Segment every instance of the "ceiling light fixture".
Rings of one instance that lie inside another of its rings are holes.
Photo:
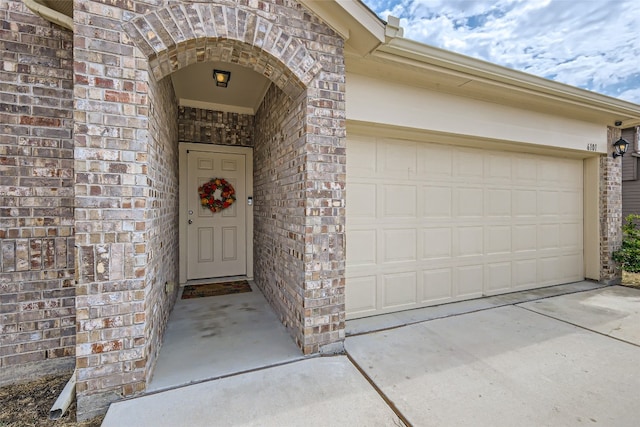
[[[214,69],[213,72],[213,77],[216,83],[217,88],[218,87],[227,87],[229,82],[231,73],[228,71],[226,71]]]

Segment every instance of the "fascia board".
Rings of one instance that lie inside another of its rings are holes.
[[[370,35],[380,42],[385,42],[385,23],[363,3],[359,0],[336,0],[336,3],[365,29],[370,33]]]

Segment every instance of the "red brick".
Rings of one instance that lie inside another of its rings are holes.
[[[62,122],[60,119],[54,118],[43,117],[25,116],[20,116],[20,124],[25,125],[35,126],[56,127],[60,127]]]

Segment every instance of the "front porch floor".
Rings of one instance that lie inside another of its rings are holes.
[[[258,288],[253,282],[249,281],[253,292],[189,299],[178,299],[169,319],[163,343],[151,381],[147,388],[147,392],[154,392],[164,390],[260,368],[271,366],[304,358],[303,354],[279,320]]]

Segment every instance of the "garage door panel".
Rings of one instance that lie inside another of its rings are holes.
[[[561,161],[551,158],[546,158],[542,159],[538,158],[537,164],[538,172],[538,184],[543,186],[558,187],[558,183],[561,181],[563,165]]]
[[[582,280],[583,262],[583,257],[581,252],[572,254],[561,256],[560,263],[562,267],[563,278],[567,281],[571,281]]]
[[[416,176],[417,164],[417,147],[415,143],[402,141],[384,140],[378,144],[378,176],[388,179],[392,178],[399,179],[408,179]]]
[[[485,175],[487,184],[496,183],[509,183],[513,181],[512,172],[512,160],[511,156],[503,154],[489,154],[484,156],[485,160]]]
[[[558,249],[560,246],[560,224],[542,224],[538,226],[538,236],[537,234],[538,248],[539,250]]]
[[[377,263],[377,247],[376,230],[354,230],[350,232],[349,239],[349,251],[347,251],[347,263],[351,266],[359,266],[368,265],[375,266]]]
[[[538,173],[537,162],[535,157],[531,156],[516,155],[516,156],[513,162],[514,180],[514,185],[531,186],[536,186]]]
[[[383,185],[383,211],[385,217],[404,217],[415,218],[416,214],[417,199],[416,195],[417,187],[416,185]]]
[[[537,217],[538,208],[537,199],[537,190],[532,190],[517,189],[512,191],[513,215],[515,217],[528,217],[533,218]]]
[[[512,235],[511,226],[486,226],[486,235],[485,252],[487,255],[500,254],[508,254],[512,252]]]
[[[422,216],[426,218],[450,218],[452,211],[452,190],[450,187],[434,186],[427,186],[422,187],[423,196],[422,205]]]
[[[482,296],[483,290],[483,265],[468,265],[470,266],[459,267],[455,269],[456,285],[456,296],[458,297],[469,298]]]
[[[431,228],[422,230],[422,259],[450,258],[452,255],[452,227],[443,227],[441,228]]]
[[[377,158],[377,143],[374,138],[360,137],[357,139],[350,139],[349,143],[347,161],[347,167],[350,179],[351,178],[376,176]]]
[[[510,153],[415,142],[357,138],[353,150],[351,139],[347,141],[347,232],[346,301],[348,319],[489,295],[576,281],[583,279],[583,228],[582,161],[519,153]]]
[[[514,252],[536,251],[538,246],[537,241],[537,225],[533,224],[528,224],[524,225],[516,225],[512,227],[513,235],[513,245],[512,245]]]
[[[503,292],[509,291],[512,286],[512,262],[499,262],[497,263],[491,263],[487,264],[485,282],[487,284],[485,288],[485,294],[497,294]]]
[[[459,187],[455,189],[456,210],[456,215],[459,217],[483,217],[484,193],[483,188],[471,187]]]
[[[540,258],[538,261],[539,283],[545,285],[553,283],[557,283],[564,276],[562,266],[558,257],[559,256],[550,256],[552,257]]]
[[[580,251],[583,245],[582,224],[574,223],[566,223],[560,225],[560,244],[563,249],[578,251]]]
[[[417,178],[423,180],[450,180],[453,174],[453,154],[449,147],[435,144],[419,144],[417,151]]]
[[[565,191],[560,194],[560,214],[566,217],[582,218],[582,209],[581,209],[583,197],[582,196],[582,192],[575,191]]]
[[[421,303],[437,303],[435,302],[450,300],[453,296],[453,272],[452,268],[441,268],[443,269],[426,270],[422,271],[422,275],[423,279],[422,284],[422,296]]]
[[[561,214],[561,209],[560,205],[561,201],[560,192],[551,190],[541,190],[537,192],[538,198],[538,216],[551,216],[556,217]]]
[[[385,309],[412,306],[416,305],[417,297],[417,273],[414,271],[399,273],[383,275],[382,281],[383,291],[383,301],[382,308]]]
[[[382,263],[393,263],[411,261],[415,261],[417,258],[417,230],[413,228],[408,229],[386,229],[382,231],[383,237],[382,247],[383,255]]]
[[[482,160],[482,153],[480,150],[460,149],[456,149],[454,157],[454,178],[462,178],[463,183],[469,179],[482,179],[484,175],[484,163]]]
[[[570,160],[562,160],[559,175],[560,173],[560,181],[556,185],[561,188],[580,189],[583,187],[583,168],[581,163]]]
[[[511,210],[512,206],[511,195],[511,190],[507,188],[490,188],[486,190],[486,213],[488,217],[511,217]]]
[[[377,188],[375,184],[358,183],[357,182],[349,184],[349,199],[351,205],[349,211],[351,217],[369,218],[375,220],[376,216],[377,196]]]
[[[476,226],[474,227],[459,227],[456,229],[457,241],[457,248],[456,255],[461,257],[478,256],[483,256],[483,226]]]
[[[517,260],[513,262],[513,284],[516,289],[525,289],[535,287],[538,282],[538,277],[537,273],[538,269],[538,264],[537,259],[527,259]]]
[[[371,276],[353,277],[349,279],[349,298],[346,299],[346,308],[347,312],[355,314],[363,314],[374,313],[378,309],[377,304],[377,290],[378,288],[376,276]]]

